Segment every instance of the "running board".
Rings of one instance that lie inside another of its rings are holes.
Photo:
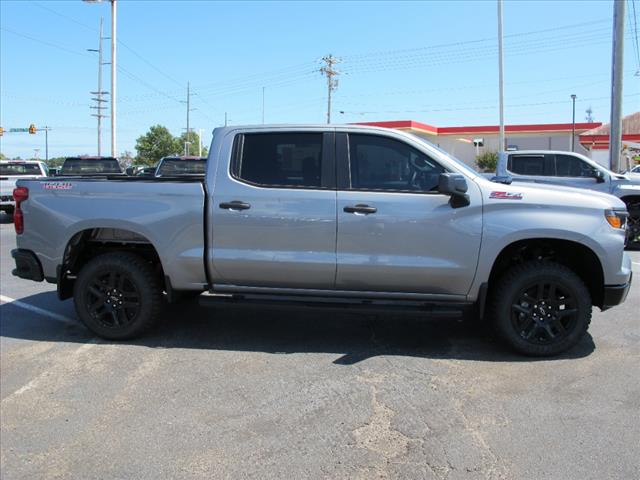
[[[198,297],[200,305],[206,307],[216,307],[230,305],[242,307],[282,309],[317,309],[367,311],[380,311],[406,313],[419,313],[425,316],[443,318],[462,318],[466,310],[473,307],[473,303],[463,302],[457,303],[445,302],[431,302],[407,300],[397,300],[362,298],[311,297],[307,296],[281,295],[247,294],[204,293]]]

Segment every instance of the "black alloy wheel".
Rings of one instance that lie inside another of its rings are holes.
[[[128,339],[138,336],[153,326],[158,317],[162,303],[162,292],[157,274],[148,261],[137,255],[127,252],[114,252],[102,254],[89,260],[81,269],[74,284],[74,300],[77,314],[84,324],[93,332],[103,338],[114,340]]]

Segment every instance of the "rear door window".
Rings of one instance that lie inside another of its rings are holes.
[[[322,188],[322,157],[323,133],[300,133],[292,132],[290,133],[250,133],[239,136],[234,147],[234,161],[232,167],[232,175],[236,178],[251,184],[267,187],[300,188]]]
[[[510,155],[508,161],[508,170],[513,173],[521,175],[536,175],[541,176],[545,174],[544,166],[545,164],[545,160],[543,155]]]

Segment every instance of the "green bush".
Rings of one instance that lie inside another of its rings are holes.
[[[498,159],[498,153],[489,151],[480,154],[476,156],[476,163],[479,168],[480,169],[486,172],[492,172],[496,171]]]

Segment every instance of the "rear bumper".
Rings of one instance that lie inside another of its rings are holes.
[[[628,282],[621,285],[605,286],[604,289],[603,304],[602,309],[603,311],[620,304],[624,302],[629,292],[633,276],[631,275]]]
[[[11,274],[20,278],[39,282],[44,280],[44,276],[41,264],[34,253],[32,251],[23,249],[13,249],[11,254],[15,261],[16,267]]]

